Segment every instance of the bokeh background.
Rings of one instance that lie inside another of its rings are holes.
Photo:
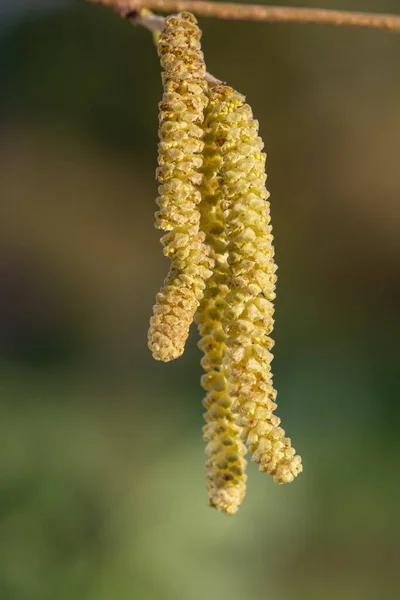
[[[279,277],[276,317],[274,370],[282,421],[304,461],[304,472],[291,486],[277,486],[251,464],[247,497],[237,517],[224,517],[206,506],[199,354],[194,330],[184,356],[173,364],[155,363],[146,347],[147,326],[154,297],[168,269],[153,222],[156,194],[157,106],[161,93],[158,59],[149,33],[124,21],[108,9],[71,1],[0,0],[0,600],[243,600],[386,600],[400,593],[399,359],[400,243],[400,35],[376,31],[293,25],[233,23],[202,19],[203,43],[209,70],[246,94],[260,122],[266,145]],[[309,0],[308,6],[399,12],[399,0]]]

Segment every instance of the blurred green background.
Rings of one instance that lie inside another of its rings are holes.
[[[400,594],[399,362],[400,238],[400,35],[383,32],[310,26],[222,22],[200,19],[208,70],[246,94],[260,123],[268,154],[268,169],[279,276],[276,316],[274,373],[283,424],[304,461],[304,472],[291,486],[278,486],[249,464],[248,494],[238,516],[228,518],[206,507],[199,355],[194,331],[184,356],[174,364],[155,363],[146,347],[147,326],[155,295],[168,269],[153,224],[157,186],[154,177],[157,153],[157,106],[161,93],[159,64],[149,33],[126,22],[109,10],[79,2],[1,0],[0,52],[0,600],[244,600],[386,600]],[[398,0],[309,0],[308,6],[399,12]]]

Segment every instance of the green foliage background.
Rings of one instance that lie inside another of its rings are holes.
[[[276,317],[274,369],[282,420],[304,461],[304,473],[290,486],[277,486],[250,464],[248,495],[237,517],[227,518],[206,507],[199,353],[193,335],[184,357],[172,365],[154,363],[146,347],[146,331],[154,296],[168,268],[153,225],[157,131],[157,105],[161,92],[158,60],[149,34],[102,8],[71,2],[58,10],[29,14],[1,32],[0,50],[0,600],[223,600],[386,600],[399,594],[399,445],[400,89],[400,36],[383,32],[305,26],[231,23],[202,19],[203,45],[209,70],[246,94],[260,122],[266,146],[279,277]],[[308,5],[398,12],[397,0],[314,1]]]

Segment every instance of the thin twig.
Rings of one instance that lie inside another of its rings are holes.
[[[357,12],[312,8],[283,7],[264,5],[239,4],[194,0],[89,0],[87,1],[113,7],[118,11],[138,12],[143,8],[151,9],[169,13],[170,12],[189,11],[199,16],[212,17],[231,20],[241,20],[271,22],[309,23],[342,26],[364,27],[400,31],[400,15]]]
[[[125,17],[135,24],[141,25],[151,32],[156,33],[160,32],[164,29],[165,20],[164,18],[149,11],[142,11],[138,13],[136,12],[126,14]]]

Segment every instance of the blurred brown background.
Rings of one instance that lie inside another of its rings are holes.
[[[200,369],[195,331],[183,358],[171,365],[154,363],[145,342],[154,297],[168,267],[153,222],[156,195],[157,107],[161,92],[159,63],[149,33],[124,22],[111,11],[81,2],[0,2],[0,40],[0,600],[223,600],[338,600],[387,600],[400,592],[399,362],[400,238],[400,35],[374,31],[310,26],[222,22],[200,19],[208,70],[246,94],[260,123],[266,146],[279,277],[276,316],[274,372],[283,423],[304,461],[304,473],[292,485],[279,487],[250,464],[248,495],[237,517],[227,518],[207,507],[204,479]],[[399,13],[399,0],[309,0],[308,5]]]

